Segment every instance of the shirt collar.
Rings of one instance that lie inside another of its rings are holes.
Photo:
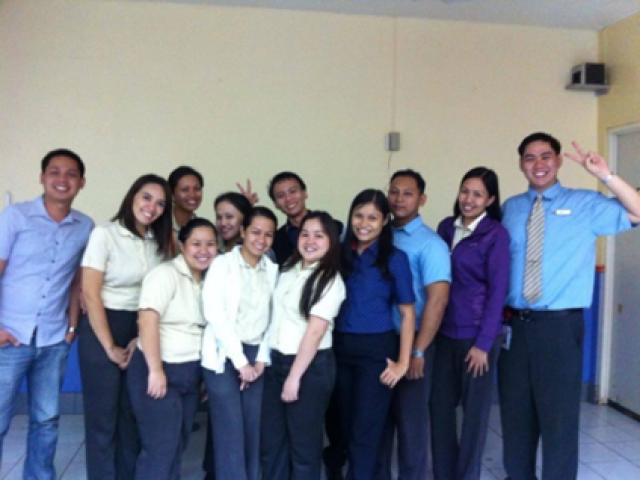
[[[242,245],[237,245],[233,250],[236,254],[238,262],[241,267],[250,268],[254,268],[245,260],[240,251]],[[266,271],[266,261],[263,255],[255,267],[256,271]]]
[[[401,227],[393,227],[394,231],[403,231],[410,235],[411,235],[424,225],[422,218],[419,214],[418,216],[403,226]]]
[[[139,236],[134,234],[125,227],[124,227],[120,221],[116,220],[115,222],[117,225],[117,232],[121,235],[126,237],[139,238],[141,238]],[[151,229],[147,229],[146,234],[144,238],[146,240],[150,240],[154,238],[154,235],[152,230]]]
[[[470,232],[474,232],[478,226],[481,221],[485,218],[487,214],[485,210],[478,218],[477,218],[470,224],[468,226],[464,226],[462,222],[462,217],[460,216],[456,219],[454,223],[454,227],[457,228],[470,231]]]
[[[37,198],[31,203],[31,207],[29,211],[28,216],[35,217],[43,217],[48,219],[54,221],[46,209],[44,202],[44,195],[42,195]],[[74,222],[79,220],[73,209],[70,209],[67,215],[59,224]]]
[[[185,259],[183,254],[180,254],[172,260],[175,268],[180,274],[185,276],[189,278],[195,282],[195,280],[187,263]]]
[[[532,202],[538,195],[542,195],[544,199],[552,200],[561,194],[564,189],[559,180],[557,180],[556,183],[544,191],[540,192],[530,187],[527,193]]]

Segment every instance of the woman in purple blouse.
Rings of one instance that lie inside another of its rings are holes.
[[[501,346],[502,334],[502,313],[508,285],[510,264],[509,235],[500,222],[501,218],[498,178],[494,171],[478,166],[464,175],[454,207],[454,216],[443,219],[437,231],[451,249],[452,277],[449,302],[437,336],[432,395],[430,405],[432,428],[432,451],[434,475],[437,480],[472,480],[481,478],[481,458],[486,438],[493,383],[493,374]],[[456,434],[456,408],[461,403],[464,413],[460,441]]]

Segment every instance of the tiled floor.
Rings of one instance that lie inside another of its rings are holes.
[[[640,423],[633,420],[608,407],[583,404],[582,409],[580,439],[580,457],[579,480],[603,479],[608,480],[640,480]],[[79,415],[69,415],[61,418],[60,437],[55,463],[59,478],[66,480],[76,480],[85,479],[83,417]],[[0,472],[0,479],[22,479],[22,464],[24,460],[26,434],[28,423],[27,416],[21,415],[15,417],[4,443],[3,463]],[[506,475],[502,467],[502,441],[498,407],[494,406],[491,414],[490,429],[484,454],[484,464],[481,480],[503,480]],[[183,476],[185,480],[199,479],[203,477],[200,467],[204,442],[204,427],[193,433],[189,449],[185,453],[183,465]]]

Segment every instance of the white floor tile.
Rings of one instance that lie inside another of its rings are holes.
[[[635,438],[621,431],[618,427],[612,426],[604,426],[602,427],[597,427],[583,430],[586,434],[600,442],[624,442],[633,441]]]
[[[578,469],[578,480],[602,480],[603,477],[597,473],[592,469],[588,466],[580,462]]]
[[[633,441],[631,442],[610,442],[604,443],[608,448],[623,456],[625,459],[636,462],[640,461],[640,441]]]
[[[597,463],[591,464],[588,466],[601,475],[606,480],[631,480],[640,479],[640,468],[630,462],[607,462],[603,463]]]
[[[625,461],[624,457],[621,456],[604,445],[599,443],[588,443],[580,446],[579,453],[579,460],[584,463],[590,465],[597,462],[612,462]]]

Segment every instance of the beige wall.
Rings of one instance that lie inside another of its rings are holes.
[[[181,163],[199,168],[206,177],[206,198],[199,214],[212,217],[211,201],[217,193],[232,188],[237,180],[252,177],[266,204],[270,203],[263,189],[271,175],[282,169],[297,170],[308,182],[311,208],[324,208],[343,218],[353,197],[362,187],[384,187],[391,171],[408,166],[419,170],[427,177],[429,202],[423,216],[432,226],[449,213],[461,174],[469,168],[483,164],[499,170],[504,197],[521,191],[527,186],[517,167],[515,148],[523,136],[537,129],[548,130],[566,143],[576,138],[589,148],[597,147],[597,99],[591,94],[564,91],[570,67],[595,58],[599,52],[596,32],[256,9],[243,9],[133,2],[3,0],[0,9],[0,191],[11,191],[16,202],[38,195],[38,160],[50,149],[63,146],[77,150],[88,162],[87,186],[75,204],[101,222],[114,213],[126,189],[136,176],[149,171],[165,174]],[[567,185],[593,188],[596,182],[573,165],[566,165],[561,176]],[[384,149],[384,133],[393,129],[402,133],[402,150],[391,157]]]
[[[607,66],[609,82],[612,86],[610,93],[600,98],[598,108],[598,137],[600,150],[606,152],[608,148],[608,131],[613,128],[632,124],[640,123],[640,13],[613,25],[600,32],[600,58]]]

